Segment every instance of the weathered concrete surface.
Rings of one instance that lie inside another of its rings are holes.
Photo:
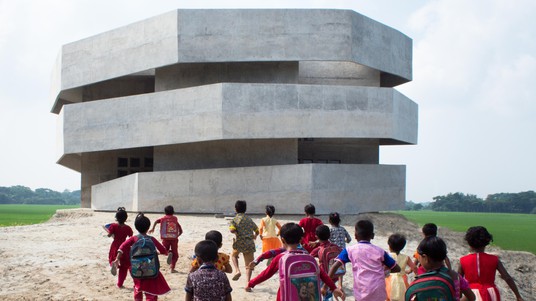
[[[298,164],[287,165],[195,170],[140,173],[92,186],[92,208],[102,210],[115,210],[119,204],[132,211],[161,212],[166,205],[173,205],[177,212],[186,213],[229,213],[234,211],[234,202],[238,199],[245,199],[248,203],[248,212],[263,214],[267,204],[273,204],[279,214],[291,214],[302,213],[305,205],[311,202],[315,204],[318,214],[326,214],[335,210],[348,214],[401,209],[404,204],[399,201],[405,197],[405,167],[392,165],[340,164]]]
[[[74,93],[78,87],[180,63],[262,62],[269,61],[328,61],[353,62],[379,71],[385,86],[394,86],[412,80],[412,41],[402,33],[353,11],[345,10],[304,9],[272,10],[236,10],[179,10],[170,12],[75,42],[63,46],[55,73],[53,88],[53,112],[59,112],[63,103],[80,101],[79,93]]]
[[[335,137],[343,138],[388,139],[404,144],[413,144],[417,142],[417,105],[392,88],[335,86],[257,84],[224,83],[204,86],[68,105],[64,109],[64,154],[196,142],[226,139],[271,139],[310,137],[324,138]]]
[[[58,163],[81,173],[82,206],[114,211],[121,204],[132,210],[160,211],[169,200],[188,212],[227,212],[237,198],[246,198],[258,213],[268,201],[281,207],[284,213],[301,213],[305,203],[314,202],[321,213],[333,210],[356,212],[396,209],[403,204],[405,193],[405,167],[378,165],[380,145],[417,143],[418,109],[416,104],[392,88],[412,79],[412,41],[400,32],[352,11],[344,10],[231,10],[194,10],[173,11],[63,46],[57,60],[52,87],[53,113],[59,114],[60,135]]]

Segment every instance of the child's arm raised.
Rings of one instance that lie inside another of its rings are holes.
[[[158,223],[160,223],[160,219],[157,219],[153,224],[152,228],[147,232],[150,234],[152,234],[153,233],[155,228]]]

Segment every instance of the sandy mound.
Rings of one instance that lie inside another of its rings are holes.
[[[116,278],[110,274],[107,257],[111,239],[105,236],[101,226],[114,221],[114,214],[83,209],[61,210],[47,223],[36,225],[0,228],[0,254],[2,261],[0,268],[1,279],[0,296],[2,300],[132,300],[132,280],[128,276],[123,290],[115,287]],[[161,269],[173,291],[158,299],[163,300],[183,300],[186,278],[190,263],[189,258],[196,242],[204,238],[204,234],[211,229],[219,230],[224,236],[223,252],[230,253],[232,236],[227,230],[228,218],[216,218],[211,215],[177,215],[185,232],[179,241],[179,252],[180,256],[177,268],[180,272],[172,275],[164,263]],[[408,221],[400,215],[385,213],[343,217],[343,223],[349,232],[353,233],[353,226],[358,219],[370,218],[376,226],[376,237],[372,242],[386,249],[387,235],[398,232],[405,234],[409,241],[405,254],[412,254],[420,238],[418,226]],[[508,270],[516,280],[526,300],[531,300],[536,293],[534,283],[535,255],[523,252],[508,252],[496,249],[492,251],[500,255]],[[245,293],[243,289],[246,284],[244,276],[236,282],[230,281],[234,289],[233,300],[275,300],[279,280],[275,277],[256,287],[253,293]],[[440,234],[448,242],[450,259],[457,264],[457,258],[467,252],[461,234],[440,229]],[[498,280],[504,300],[514,300],[513,296],[507,288],[503,280]],[[348,300],[354,300],[351,293],[352,279],[350,275],[344,279]],[[298,221],[302,216],[279,216],[281,222]],[[161,214],[147,214],[153,222]],[[130,213],[127,223],[132,226],[134,214]],[[265,267],[262,263],[253,275]],[[261,216],[255,216],[254,221],[258,223]],[[262,244],[257,241],[258,251]],[[325,215],[322,219],[327,222]]]

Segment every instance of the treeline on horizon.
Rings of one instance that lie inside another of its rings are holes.
[[[515,193],[502,193],[490,194],[484,200],[475,195],[458,192],[440,196],[433,197],[434,202],[424,203],[416,203],[412,201],[405,202],[405,210],[415,211],[422,210],[459,212],[482,212],[505,213],[515,213],[536,214],[536,192],[532,191]],[[0,186],[0,204],[31,204],[64,205],[80,205],[80,190],[71,191],[67,190],[60,192],[45,188],[40,188],[33,190],[28,187],[19,185],[15,186],[7,187]]]
[[[458,192],[454,193],[450,193],[446,195],[433,197],[434,202],[426,203],[417,203],[410,201],[406,202],[405,206],[405,210],[410,210],[414,211],[421,210],[444,211],[457,212],[479,212],[502,213],[515,213],[536,214],[536,193],[532,191],[515,193],[502,193],[490,194],[484,199],[480,198],[475,195]]]
[[[71,191],[66,189],[62,192],[55,191],[47,188],[41,188],[35,189],[35,191],[28,187],[18,185],[16,186],[6,187],[0,186],[0,204],[28,204],[51,205],[80,205],[80,190]]]

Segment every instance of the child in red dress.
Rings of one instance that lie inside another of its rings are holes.
[[[498,271],[515,295],[517,301],[523,300],[513,279],[506,270],[498,256],[485,253],[485,248],[493,239],[492,235],[488,232],[486,228],[481,226],[469,228],[466,233],[465,239],[474,253],[464,256],[460,258],[459,274],[465,277],[478,300],[487,301],[500,301],[500,297],[499,292],[495,284],[495,279],[496,271]]]
[[[158,295],[162,295],[169,292],[170,288],[161,272],[158,272],[157,277],[149,279],[141,279],[133,278],[134,286],[134,300],[139,301],[143,300],[143,294],[145,294],[146,300],[158,300]],[[143,213],[139,213],[135,220],[135,227],[141,236],[145,236],[151,239],[160,254],[167,255],[167,251],[161,243],[156,239],[146,234],[151,224],[149,219]],[[117,256],[114,262],[116,264],[120,262],[123,256],[130,257],[130,250],[133,244],[139,239],[138,236],[132,236],[121,245],[118,251]]]
[[[119,267],[117,264],[114,264],[118,250],[122,243],[129,237],[133,236],[133,232],[130,226],[126,225],[125,222],[127,219],[128,215],[124,207],[119,207],[115,215],[116,223],[111,224],[106,229],[108,233],[108,237],[113,237],[113,241],[110,247],[109,254],[109,263],[111,267],[111,272],[114,277],[117,273],[117,268],[119,268],[119,273],[117,283],[117,287],[122,288],[128,272],[130,266],[130,262],[129,257],[125,256],[119,263]]]
[[[315,246],[314,242],[316,241],[316,228],[324,223],[319,219],[315,217],[316,210],[314,204],[309,204],[304,207],[306,217],[301,219],[298,224],[304,231],[304,235],[302,241],[302,247],[310,253]]]
[[[149,230],[149,234],[152,234],[157,224],[161,224],[160,229],[162,244],[166,249],[169,253],[167,260],[167,264],[170,264],[170,269],[172,273],[176,273],[175,267],[179,257],[178,250],[178,238],[183,232],[181,227],[176,216],[174,216],[174,207],[170,205],[165,207],[164,211],[166,216],[160,218],[155,221],[151,230]]]

